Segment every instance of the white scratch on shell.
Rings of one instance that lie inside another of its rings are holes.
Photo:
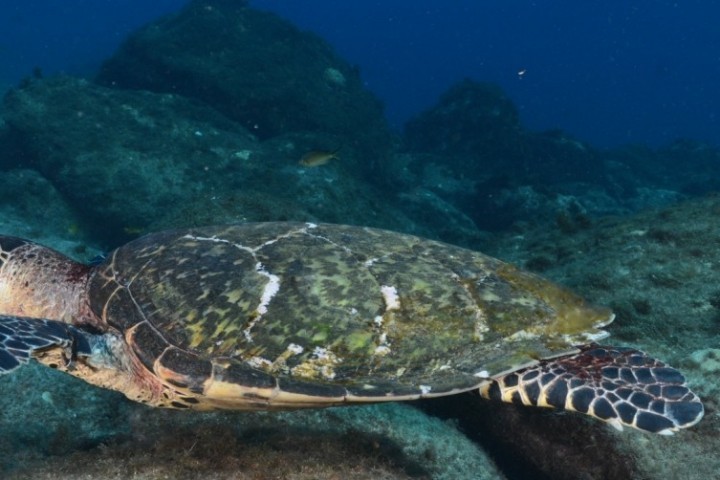
[[[511,341],[530,340],[538,338],[539,336],[537,333],[529,332],[526,330],[519,330],[508,337],[507,339]]]
[[[261,262],[256,263],[256,272],[261,275],[267,277],[268,281],[264,287],[260,302],[256,310],[257,314],[249,324],[247,328],[243,330],[243,334],[248,342],[253,342],[251,331],[253,328],[267,311],[267,307],[273,298],[278,292],[280,288],[280,277],[265,270]]]
[[[288,345],[287,350],[291,352],[296,355],[300,354],[305,350],[302,346],[292,343]]]
[[[378,355],[383,356],[388,354],[392,350],[386,345],[380,345],[375,348],[374,353],[376,355]]]
[[[247,360],[246,363],[250,366],[256,368],[262,368],[269,367],[273,364],[269,360],[259,356],[254,356]]]
[[[396,288],[394,286],[390,286],[382,285],[381,290],[387,311],[400,309],[400,305],[399,298]]]
[[[313,354],[317,359],[322,360],[326,360],[331,358],[330,352],[326,349],[322,347],[315,347]]]
[[[256,270],[259,274],[268,277],[268,282],[265,286],[263,291],[260,304],[257,308],[258,313],[261,315],[267,313],[267,306],[280,289],[280,277],[271,273],[264,269],[262,263],[258,262],[256,265]]]

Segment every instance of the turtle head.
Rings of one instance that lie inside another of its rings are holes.
[[[90,268],[74,261],[56,251],[27,240],[16,237],[0,235],[0,314],[40,318],[73,322],[78,318],[83,302],[81,301]]]

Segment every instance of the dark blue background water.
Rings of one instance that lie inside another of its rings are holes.
[[[518,0],[511,2],[466,1],[386,0],[371,2],[324,0],[253,0],[251,5],[278,12],[304,29],[315,31],[333,44],[344,58],[360,66],[368,86],[384,100],[391,123],[399,128],[407,118],[434,103],[451,84],[465,77],[501,84],[518,106],[525,124],[534,130],[558,127],[598,145],[615,145],[630,142],[660,145],[682,136],[720,144],[720,27],[720,3],[697,0],[671,1],[545,2]],[[55,1],[25,0],[0,9],[0,87],[11,85],[37,65],[47,74],[59,71],[89,75],[132,29],[186,3],[181,0],[71,0]]]

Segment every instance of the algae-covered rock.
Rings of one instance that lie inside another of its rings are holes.
[[[412,224],[388,202],[388,196],[360,179],[346,164],[361,155],[356,149],[345,147],[342,160],[315,168],[306,168],[297,164],[301,155],[315,144],[337,140],[334,136],[308,133],[277,137],[261,144],[241,126],[201,103],[175,95],[105,88],[79,79],[63,77],[31,81],[5,96],[4,114],[20,151],[20,165],[34,168],[47,178],[98,239],[113,245],[138,234],[159,228],[266,220],[320,220],[343,223],[360,223],[386,227]],[[25,190],[19,193],[17,205],[21,204]]]
[[[442,95],[435,106],[412,119],[406,124],[405,139],[409,147],[414,151],[457,154],[462,153],[476,153],[487,151],[488,157],[493,153],[487,148],[502,147],[509,149],[520,146],[502,144],[504,139],[520,140],[523,132],[516,107],[497,85],[466,79],[455,85]]]
[[[698,350],[692,353],[689,360],[691,362],[704,373],[711,374],[715,374],[720,373],[720,349],[716,348],[707,348]]]
[[[415,189],[399,193],[398,198],[404,214],[414,220],[416,228],[405,230],[411,233],[428,237],[432,236],[454,244],[471,247],[481,242],[486,237],[477,227],[473,220],[453,205],[431,190],[420,187]]]
[[[303,32],[274,14],[253,9],[244,2],[221,0],[195,0],[179,13],[166,17],[139,30],[128,38],[117,53],[104,64],[97,78],[98,82],[111,87],[175,93],[201,100],[242,125],[262,140],[282,134],[306,131],[334,134],[342,139],[342,144],[362,149],[367,159],[384,154],[390,144],[390,137],[379,101],[364,87],[357,69],[338,57],[328,43],[312,33]],[[372,166],[366,161],[357,165],[361,170]]]
[[[431,190],[465,214],[481,229],[495,230],[508,228],[515,222],[551,218],[564,210],[560,197],[574,197],[576,192],[583,193],[605,187],[604,162],[593,148],[557,130],[531,133],[522,127],[516,107],[498,86],[466,79],[450,88],[433,107],[413,118],[406,125],[403,139],[412,159],[408,165],[423,186]],[[581,200],[584,209],[597,213],[592,200]]]
[[[12,91],[5,97],[4,114],[8,123],[22,143],[29,164],[52,182],[57,189],[78,212],[82,213],[87,223],[106,229],[105,238],[142,230],[180,201],[198,195],[209,195],[213,179],[222,176],[235,160],[238,152],[252,150],[256,145],[255,139],[248,133],[209,108],[175,95],[159,95],[146,92],[125,92],[97,86],[82,80],[66,77],[30,82],[23,87]]]
[[[94,255],[95,251],[88,248],[84,243],[87,239],[83,234],[84,221],[68,204],[52,183],[33,169],[14,169],[4,171],[0,170],[0,234],[34,238],[56,248],[64,249],[69,254],[86,260]]]
[[[533,409],[520,406],[490,402],[468,402],[459,397],[446,397],[431,401],[422,401],[423,410],[444,418],[452,419],[463,432],[487,452],[506,476],[511,479],[592,480],[644,478],[631,452],[615,446],[616,436],[624,435],[636,438],[640,436],[633,432],[618,433],[609,427],[592,422],[580,416],[564,414],[548,409]]]
[[[443,94],[435,106],[421,113],[406,124],[404,140],[411,151],[435,154],[437,159],[458,175],[480,181],[511,176],[516,184],[550,184],[591,180],[602,181],[602,163],[590,147],[558,130],[537,133],[527,131],[522,127],[516,107],[499,86],[467,79],[453,86]]]
[[[684,198],[703,195],[720,190],[720,148],[711,145],[685,139],[681,139],[659,148],[637,145],[628,145],[603,151],[602,155],[608,164],[612,186],[620,194],[631,199],[641,208],[655,208],[674,203]]]
[[[487,456],[451,424],[432,418],[409,406],[399,404],[275,413],[261,412],[203,413],[154,409],[131,403],[116,393],[91,387],[68,376],[32,365],[9,377],[0,378],[0,431],[0,472],[4,479],[126,478],[129,471],[137,479],[191,478],[238,479],[273,478],[311,479],[326,478],[374,479],[406,479],[411,478],[449,480],[464,478],[491,480],[504,478]],[[20,399],[11,392],[24,392]]]
[[[585,228],[570,231],[546,226],[503,235],[494,246],[485,244],[489,253],[528,267],[541,266],[543,275],[573,288],[594,303],[610,306],[616,312],[616,320],[609,327],[612,343],[633,346],[649,352],[681,369],[705,404],[705,416],[696,427],[667,438],[639,436],[630,432],[610,435],[611,440],[593,444],[594,449],[609,449],[633,458],[633,478],[669,478],[702,479],[715,477],[720,468],[720,438],[717,434],[720,429],[720,390],[715,357],[720,340],[718,321],[720,317],[720,242],[720,224],[716,221],[720,208],[720,198],[716,195],[622,218],[611,218],[594,221]],[[514,435],[526,435],[530,424],[523,424]],[[555,428],[546,428],[544,432],[551,443]],[[503,434],[512,434],[502,425]],[[527,455],[547,455],[540,451]]]

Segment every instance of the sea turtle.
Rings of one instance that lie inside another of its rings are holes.
[[[166,231],[147,235],[118,248],[96,265],[76,263],[56,251],[16,237],[0,236],[0,373],[8,373],[31,358],[100,386],[120,391],[130,399],[155,406],[196,409],[275,410],[355,404],[434,397],[474,390],[489,399],[583,412],[620,428],[624,425],[665,435],[697,423],[703,415],[703,406],[679,372],[637,350],[593,344],[607,335],[601,328],[614,319],[609,310],[589,306],[577,296],[548,281],[483,254],[444,243],[377,229],[327,224],[275,222]]]

